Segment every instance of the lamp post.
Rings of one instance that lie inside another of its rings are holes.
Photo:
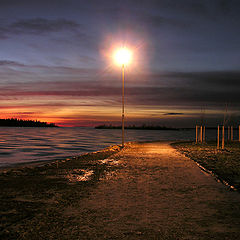
[[[122,64],[122,147],[124,147],[124,64]]]
[[[131,52],[126,48],[124,47],[118,50],[117,51],[115,55],[115,59],[117,63],[121,65],[122,69],[122,103],[122,147],[124,147],[124,106],[124,87],[125,69],[125,65],[130,62],[131,58]]]

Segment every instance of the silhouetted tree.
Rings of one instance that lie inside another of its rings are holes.
[[[0,126],[13,127],[58,127],[53,123],[47,124],[49,123],[43,122],[42,122],[35,120],[25,120],[14,118],[10,118],[12,119],[0,119]]]

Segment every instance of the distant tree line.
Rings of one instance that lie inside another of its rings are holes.
[[[162,126],[155,126],[143,124],[144,125],[138,126],[133,125],[125,126],[125,129],[143,130],[178,130],[180,129],[170,127]],[[106,124],[103,125],[95,126],[96,129],[120,129],[123,127],[121,126],[112,126],[111,124],[109,125],[104,125]]]
[[[50,124],[45,122],[41,122],[36,120],[25,120],[14,118],[8,119],[0,119],[0,126],[13,127],[59,127],[54,124],[55,123],[50,123]]]

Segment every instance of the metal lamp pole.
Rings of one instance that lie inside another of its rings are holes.
[[[122,147],[124,147],[124,64],[122,64]]]
[[[125,47],[118,50],[115,55],[115,59],[118,64],[121,64],[122,68],[121,76],[122,78],[122,147],[124,147],[124,86],[125,68],[125,64],[126,64],[130,61],[131,57],[131,52]]]

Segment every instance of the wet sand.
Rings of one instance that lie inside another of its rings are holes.
[[[166,142],[155,142],[151,143],[136,143],[128,145],[125,149],[112,155],[108,154],[104,157],[98,159],[96,154],[93,171],[96,177],[92,180],[79,183],[78,181],[62,182],[63,171],[57,170],[58,176],[49,177],[44,180],[55,182],[46,182],[48,187],[47,191],[31,198],[26,194],[21,198],[22,193],[18,193],[18,201],[27,200],[32,203],[37,201],[43,203],[43,199],[46,204],[30,218],[26,218],[8,227],[8,231],[15,231],[21,239],[165,239],[238,239],[240,232],[240,194],[229,190],[226,186],[215,181],[213,177],[200,170],[192,160],[179,153]],[[46,199],[46,193],[53,195]],[[64,169],[60,163],[59,168]]]

